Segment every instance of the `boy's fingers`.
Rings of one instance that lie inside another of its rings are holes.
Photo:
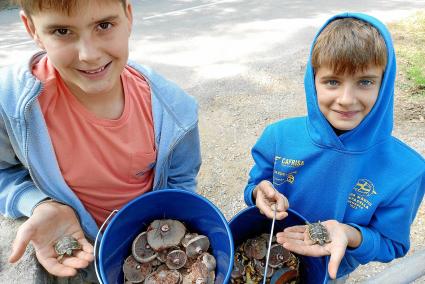
[[[87,253],[93,254],[94,250],[93,246],[92,244],[88,242],[86,238],[82,237],[83,238],[78,239],[78,241],[81,245],[82,247],[82,251],[86,252]]]
[[[25,252],[27,246],[31,239],[32,235],[32,234],[31,230],[27,229],[24,223],[18,231],[15,238],[14,242],[13,242],[11,255],[9,257],[8,262],[13,263],[19,260]]]
[[[306,229],[304,225],[298,225],[294,226],[288,227],[284,229],[284,232],[293,232],[304,233]]]
[[[277,212],[276,218],[277,220],[281,220],[287,217],[288,215],[288,213],[286,212]]]
[[[77,269],[85,268],[89,265],[89,261],[82,259],[79,257],[64,257],[62,263],[65,266]]]
[[[88,262],[92,262],[94,259],[94,257],[93,253],[89,253],[85,251],[77,251],[79,252],[74,252],[75,257],[79,258],[80,259],[84,260]]]
[[[282,195],[281,194],[276,192],[276,202],[277,210],[280,211],[285,211],[289,208],[289,204],[287,199]]]
[[[42,266],[51,274],[61,277],[68,277],[75,276],[77,272],[76,268],[69,267],[63,264],[59,263],[59,261],[55,258],[39,258],[39,261]]]
[[[258,194],[256,204],[260,211],[261,212],[266,216],[269,218],[273,218],[273,214],[271,210],[269,205],[265,200],[263,196],[259,195]]]
[[[304,235],[303,233],[295,232],[280,232],[276,234],[277,239],[279,239],[279,238],[283,240],[289,239],[300,240],[304,240]]]
[[[335,279],[336,277],[339,266],[344,255],[344,252],[342,251],[336,250],[338,251],[335,251],[331,254],[328,266],[328,271],[331,278]]]

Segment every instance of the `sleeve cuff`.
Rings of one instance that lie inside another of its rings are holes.
[[[245,190],[244,196],[245,202],[248,206],[252,206],[255,205],[253,197],[253,195],[252,195],[255,188],[255,186],[247,186],[247,188]]]
[[[36,188],[31,186],[32,187],[29,187],[18,196],[18,200],[16,200],[17,215],[23,216],[27,216],[27,217],[31,216],[34,206],[44,199],[50,197],[46,195]]]
[[[359,263],[364,264],[370,262],[373,257],[375,253],[374,253],[378,245],[377,240],[375,233],[371,230],[353,223],[347,224],[359,230],[362,236],[362,241],[358,248],[352,249],[347,249],[346,254],[356,259]]]

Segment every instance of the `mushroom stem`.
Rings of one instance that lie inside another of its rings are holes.
[[[161,230],[162,232],[166,232],[170,229],[169,228],[168,224],[163,224],[165,225],[161,226]]]

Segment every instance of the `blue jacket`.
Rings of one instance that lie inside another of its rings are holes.
[[[362,242],[357,249],[348,249],[338,271],[338,277],[348,274],[359,265],[374,261],[388,262],[397,257],[404,256],[409,249],[410,228],[424,195],[425,187],[425,162],[422,156],[391,135],[393,124],[393,103],[396,62],[390,34],[382,23],[368,15],[344,13],[333,17],[324,26],[336,18],[355,17],[370,23],[379,30],[386,42],[388,59],[377,101],[370,112],[357,127],[339,136],[334,131],[319,109],[314,82],[314,72],[309,59],[304,80],[307,104],[308,116],[283,120],[268,126],[253,148],[252,153],[255,164],[250,173],[248,184],[245,189],[245,200],[248,205],[253,205],[252,191],[261,180],[270,180],[277,189],[287,197],[291,208],[299,212],[310,221],[322,221],[334,219],[358,228],[362,235]]]
[[[31,74],[32,65],[43,55],[37,54],[28,62],[0,71],[0,213],[13,218],[30,215],[35,204],[44,198],[49,197],[69,205],[78,213],[83,230],[93,239],[96,235],[98,228],[94,220],[77,197],[64,181],[59,168],[45,122],[37,98],[42,90],[42,83]],[[152,106],[157,157],[153,186],[153,190],[168,188],[178,188],[196,191],[196,178],[201,162],[198,126],[197,104],[193,98],[189,96],[172,82],[168,81],[150,69],[130,62],[129,65],[139,71],[147,80],[150,86],[152,95]]]

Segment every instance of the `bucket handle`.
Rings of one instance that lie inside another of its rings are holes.
[[[114,209],[116,210],[113,210],[102,224],[98,231],[96,235],[94,246],[94,264],[96,276],[100,284],[102,284],[103,283],[100,275],[99,274],[98,268],[97,266],[98,256],[97,252],[99,244],[99,238],[102,231],[105,225],[108,224],[109,219],[116,213],[120,210]]]

